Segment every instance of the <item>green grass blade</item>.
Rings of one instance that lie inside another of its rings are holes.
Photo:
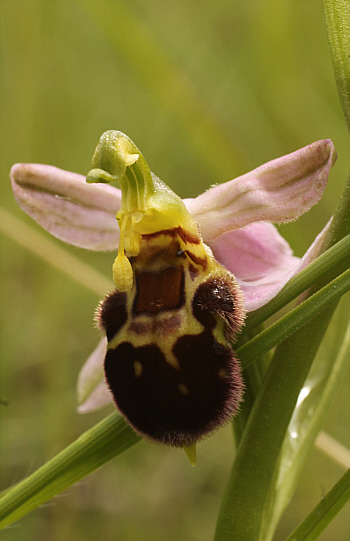
[[[92,428],[85,432],[74,442],[48,462],[27,478],[5,492],[0,501],[0,529],[14,522],[54,496],[63,491],[136,443],[141,439],[117,413],[113,413]]]
[[[288,537],[286,541],[316,541],[333,519],[349,500],[350,498],[350,470],[348,470],[336,484],[320,502],[311,513],[293,533]]]
[[[254,404],[234,461],[226,491],[222,503],[217,525],[215,541],[260,541],[260,536],[266,502],[282,445],[300,392],[333,313],[333,305],[298,331],[298,341],[294,334],[279,345],[275,353]]]

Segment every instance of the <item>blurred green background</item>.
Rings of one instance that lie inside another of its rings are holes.
[[[118,129],[128,134],[142,151],[153,171],[183,197],[193,197],[215,183],[224,182],[269,160],[323,138],[332,138],[340,155],[321,203],[298,221],[279,228],[297,254],[301,256],[334,211],[349,168],[348,137],[337,96],[320,0],[215,0],[128,0],[50,0],[1,0],[1,205],[39,232],[40,228],[16,207],[7,177],[12,164],[20,161],[46,163],[84,174],[89,170],[92,154],[101,133],[108,129]],[[18,481],[44,463],[114,408],[82,416],[76,413],[75,386],[78,372],[99,338],[91,320],[99,297],[7,236],[1,232],[1,489]],[[216,518],[234,452],[230,426],[200,445],[197,467],[192,469],[182,452],[142,442],[1,534],[5,541],[118,540],[172,540],[209,541],[213,536]],[[310,456],[297,492],[277,532],[276,540],[281,540],[298,524],[343,473],[342,468],[315,449]],[[348,376],[331,411],[325,430],[345,445],[350,446]],[[109,277],[114,254],[95,254],[72,248],[52,238],[52,243],[60,246]],[[319,539],[347,541],[350,527],[348,513],[345,509]]]

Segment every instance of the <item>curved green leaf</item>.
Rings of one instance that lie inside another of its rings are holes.
[[[223,499],[217,524],[215,540],[222,541],[259,541],[265,516],[265,506],[279,458],[282,446],[300,393],[336,307],[336,298],[334,303],[328,305],[327,309],[315,317],[291,336],[278,345],[249,417],[232,469],[226,492]],[[333,227],[326,241],[328,248],[350,232],[350,182],[347,182],[333,220]],[[310,300],[325,289],[322,282],[318,281],[313,288],[323,288],[308,299]],[[341,281],[349,271],[342,273]],[[328,276],[323,279],[327,283]],[[249,343],[254,343],[256,337]],[[262,334],[270,330],[266,329]]]

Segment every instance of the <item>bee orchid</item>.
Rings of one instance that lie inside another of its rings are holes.
[[[196,198],[183,201],[152,173],[140,151],[126,135],[116,131],[109,131],[102,135],[93,157],[92,168],[86,178],[48,165],[17,164],[10,170],[14,195],[21,208],[54,236],[73,245],[92,250],[118,251],[112,268],[115,290],[109,293],[97,309],[97,322],[105,336],[82,369],[78,384],[79,412],[90,411],[114,400],[118,409],[138,433],[153,441],[184,448],[192,459],[196,442],[227,422],[238,410],[243,388],[239,363],[230,344],[243,325],[245,314],[265,304],[279,292],[290,278],[310,262],[317,254],[324,232],[318,236],[302,259],[295,257],[290,247],[272,224],[293,220],[311,208],[322,196],[336,154],[331,140],[321,140],[226,183],[214,186]],[[121,188],[112,186],[115,181]]]

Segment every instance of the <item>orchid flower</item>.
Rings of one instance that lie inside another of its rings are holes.
[[[118,303],[116,297],[132,290],[135,277],[135,263],[145,244],[158,233],[162,233],[162,250],[167,250],[175,238],[164,235],[164,231],[176,230],[177,243],[173,244],[174,256],[182,259],[184,253],[188,260],[187,271],[192,273],[192,281],[199,271],[198,262],[204,258],[208,260],[210,269],[205,278],[224,279],[220,283],[231,295],[229,302],[238,309],[235,321],[228,321],[227,314],[215,315],[217,325],[213,334],[221,345],[241,328],[245,312],[253,311],[267,303],[282,289],[289,279],[316,257],[325,229],[317,238],[301,259],[294,256],[290,247],[272,223],[284,223],[295,219],[310,209],[321,197],[328,179],[329,172],[336,159],[333,143],[329,140],[318,141],[286,156],[274,160],[244,175],[223,184],[214,186],[194,199],[181,200],[151,172],[141,153],[129,138],[119,132],[110,131],[103,135],[93,157],[93,168],[87,178],[46,165],[34,164],[16,164],[11,171],[11,180],[15,197],[21,208],[54,236],[75,246],[98,251],[119,251],[113,267],[114,280],[118,292],[108,296],[99,311],[100,326],[107,332],[109,353],[117,347],[115,332],[111,333],[109,321],[112,301]],[[105,381],[103,362],[106,356],[107,339],[103,338],[82,369],[78,384],[79,412],[86,412],[100,407],[112,401],[112,394]],[[241,392],[241,385],[235,364],[236,395],[223,420],[236,411]],[[194,437],[181,437],[164,442],[189,448],[202,434],[196,433]],[[189,393],[186,385],[180,383],[178,387],[184,396]],[[153,248],[148,244],[146,261],[148,266]],[[143,366],[135,363],[136,376],[142,373]],[[107,183],[119,180],[121,190]],[[195,282],[190,294],[195,295],[199,282]]]

